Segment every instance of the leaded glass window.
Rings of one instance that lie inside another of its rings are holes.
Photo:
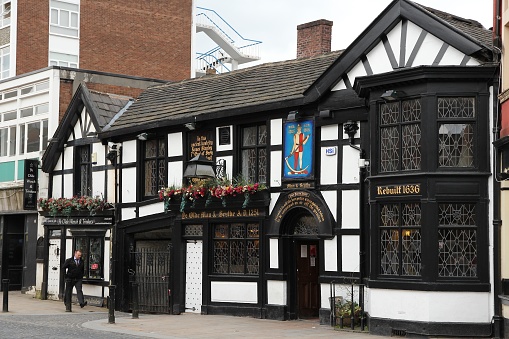
[[[85,271],[84,272],[84,278],[91,279],[99,279],[103,278],[104,274],[103,265],[103,249],[104,239],[103,237],[85,236],[80,236],[74,238],[75,249],[82,251],[82,259],[84,262]]]
[[[318,235],[318,225],[314,217],[312,216],[302,216],[296,221],[295,226],[293,233],[295,235]]]
[[[259,224],[255,223],[232,223],[230,224],[218,224],[214,226],[213,257],[213,272],[220,274],[236,274],[255,275],[259,274]]]
[[[439,166],[444,167],[474,167],[474,149],[475,119],[476,115],[475,108],[475,98],[453,98],[438,98],[438,114],[439,124],[438,128],[439,162]]]
[[[257,182],[262,183],[266,183],[267,179],[267,125],[257,125],[259,126],[242,127],[242,139],[241,162],[241,166],[242,174],[248,181],[253,183]]]
[[[420,124],[421,118],[421,105],[420,98],[398,102],[385,103],[380,105],[380,172],[391,172],[413,170],[417,170],[421,168],[421,128]]]
[[[93,192],[92,191],[92,171],[91,152],[91,148],[89,144],[84,146],[76,147],[75,170],[75,195],[80,196],[91,196]]]
[[[475,204],[446,203],[448,204],[439,204],[439,210],[438,249],[438,273],[439,277],[477,277],[477,238],[476,215],[476,209]]]
[[[143,143],[144,167],[144,196],[149,197],[156,196],[160,188],[166,185],[166,142],[164,138],[158,139],[148,140]]]
[[[381,205],[380,220],[380,247],[381,253],[380,272],[384,275],[420,276],[422,263],[421,250],[421,207],[419,203],[406,203],[404,204],[394,203]]]

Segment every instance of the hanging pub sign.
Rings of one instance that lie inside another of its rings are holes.
[[[283,148],[283,178],[287,180],[304,180],[313,179],[313,161],[314,157],[313,153],[314,133],[314,120],[304,120],[302,121],[288,121],[284,123],[283,140],[284,143]]]
[[[24,175],[24,187],[23,208],[26,210],[37,210],[37,198],[38,166],[39,160],[25,160]]]

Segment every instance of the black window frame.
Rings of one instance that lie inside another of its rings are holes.
[[[74,192],[74,196],[92,196],[92,157],[92,144],[86,144],[84,145],[76,145],[74,148],[74,186],[73,190]],[[88,156],[85,161],[82,157],[82,153],[84,150],[88,150]],[[84,185],[89,186],[85,189],[89,190],[87,192],[83,192]],[[85,167],[87,170],[83,171]]]
[[[104,266],[105,233],[103,232],[96,233],[80,232],[73,232],[73,236],[72,241],[73,245],[73,249],[81,251],[85,269],[83,279],[93,281],[99,281],[104,280]],[[91,259],[90,247],[92,239],[95,239],[100,245],[100,259]],[[100,269],[100,273],[96,276],[91,276],[91,271],[96,271]],[[86,248],[79,243],[78,239],[83,239],[85,244],[86,244]],[[93,267],[97,264],[97,268]]]
[[[168,144],[166,136],[157,136],[147,140],[138,142],[140,143],[139,151],[140,157],[139,165],[140,167],[140,176],[139,181],[141,185],[139,184],[141,200],[152,199],[158,197],[158,190],[167,186],[168,174]],[[146,170],[147,161],[155,161],[156,172],[160,165],[164,165],[163,174],[163,178],[159,180],[151,195],[147,193],[147,189],[146,185],[147,181],[147,168]],[[155,156],[147,157],[146,148],[148,144],[155,142],[156,146]],[[161,155],[160,153],[161,142],[164,146],[164,151]]]
[[[239,141],[239,160],[238,164],[239,168],[239,172],[243,178],[252,183],[262,183],[267,184],[269,179],[269,155],[270,155],[268,147],[269,145],[269,128],[266,123],[259,123],[261,124],[256,124],[240,126]],[[255,174],[248,173],[244,173],[244,151],[248,151],[251,150],[255,150],[256,154],[256,163],[253,167],[255,171]],[[245,130],[251,128],[256,128],[256,143],[252,145],[244,145],[244,138]],[[260,159],[259,155],[262,150],[265,152],[265,160],[266,162],[264,167],[265,173],[265,180],[260,179],[261,174],[260,173]],[[260,144],[260,129],[261,127],[265,128],[265,144]]]

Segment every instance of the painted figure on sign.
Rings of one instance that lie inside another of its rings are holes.
[[[286,122],[284,128],[284,156],[283,160],[284,164],[284,178],[291,179],[304,179],[311,178],[312,174],[313,152],[313,120],[302,120],[304,121],[292,122]]]
[[[293,139],[294,143],[291,155],[293,152],[294,160],[294,169],[300,171],[298,170],[302,170],[304,146],[307,142],[309,138],[309,135],[305,136],[302,132],[302,128],[300,124],[298,124],[296,133],[294,135]]]

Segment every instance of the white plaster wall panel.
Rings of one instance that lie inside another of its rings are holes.
[[[280,193],[270,193],[271,201],[270,199],[269,210],[269,214],[271,214],[272,213],[276,203],[280,195]]]
[[[278,269],[279,267],[279,242],[278,238],[271,238],[269,241],[270,261],[270,268],[273,269]]]
[[[63,154],[64,156],[64,169],[73,169],[74,165],[73,150],[75,148],[71,147],[65,147],[64,150]]]
[[[106,240],[104,244],[103,258],[105,259],[103,261],[104,265],[103,269],[104,277],[104,281],[109,281],[110,277],[109,275],[110,267],[110,259],[109,261],[110,255],[110,248],[111,244],[110,241]],[[107,231],[105,237],[108,238],[110,237],[109,231]]]
[[[477,60],[472,58],[471,59],[470,58],[466,64],[468,66],[479,66],[480,64],[481,63]]]
[[[4,112],[16,110],[19,106],[18,105],[17,99],[16,101],[15,99],[10,101],[2,103],[0,106],[1,113],[2,112]]]
[[[222,159],[226,161],[226,174],[228,178],[233,178],[233,157],[231,156],[225,156],[221,157],[216,157],[216,161]]]
[[[104,197],[106,198],[108,202],[116,203],[115,198],[115,189],[116,191],[115,182],[115,171],[114,169],[110,169],[107,174],[107,178],[108,178],[107,182],[108,190],[107,188],[108,195]]]
[[[216,143],[216,151],[228,151],[233,149],[233,142],[234,138],[233,131],[233,127],[231,124],[230,126],[226,126],[216,127],[216,140],[220,141],[219,130],[226,127],[227,128],[229,128],[230,132],[230,143],[223,145],[219,145],[219,142]]]
[[[49,34],[49,50],[55,52],[75,55],[79,55],[79,39],[66,37],[57,35]]]
[[[344,126],[342,126],[343,140],[349,139],[348,133],[347,135],[344,130]],[[358,139],[361,137],[361,129],[359,128],[354,136],[357,140]],[[356,122],[359,127],[360,125],[360,121],[354,121]]]
[[[347,89],[347,88],[344,81],[342,80],[340,80],[332,89],[332,91],[338,91],[343,89]]]
[[[282,151],[272,151],[270,154],[270,179],[271,183],[270,184],[271,187],[280,187],[281,185],[282,157]]]
[[[121,148],[122,154],[122,162],[125,163],[129,163],[136,162],[136,153],[137,155],[136,149],[137,151],[136,144],[136,140],[129,140],[131,141],[126,141],[122,143],[122,150]],[[133,183],[135,182],[134,180]]]
[[[92,191],[88,194],[94,197],[96,196],[103,197],[104,197],[105,181],[105,172],[103,171],[94,171],[96,172],[92,172]]]
[[[168,185],[170,186],[174,186],[179,187],[182,185],[183,171],[183,162],[181,161],[175,161],[173,162],[169,162],[168,165]]]
[[[66,251],[65,255],[64,260],[68,258],[69,258],[74,255],[74,251],[75,249],[73,247],[73,240],[71,239],[67,239],[66,242]],[[69,231],[68,236],[72,236],[70,232]]]
[[[49,98],[47,92],[43,92],[35,95],[26,96],[21,98],[19,101],[19,107],[22,108],[30,106],[33,106],[45,103],[47,103]]]
[[[74,139],[72,135],[71,135],[68,140],[75,140],[80,139],[84,137],[81,130],[81,124],[78,120],[77,122],[74,126]]]
[[[121,211],[121,217],[123,221],[132,219],[136,218],[136,209],[134,208],[123,208]]]
[[[337,270],[337,236],[336,236],[332,239],[325,239],[324,242],[324,256],[325,254],[324,263],[325,271],[329,271],[336,272]]]
[[[359,190],[343,190],[342,193],[342,205],[341,203],[342,214],[341,229],[359,229],[360,225],[359,218]]]
[[[486,292],[438,292],[397,290],[381,289],[368,289],[367,292],[369,299],[369,313],[371,317],[430,322],[443,322],[472,323],[491,322],[491,317],[490,294]],[[391,304],[391,308],[386,306]]]
[[[401,47],[401,37],[402,23],[401,21],[386,35],[388,41],[390,45],[397,63],[399,63],[399,59]],[[381,47],[384,51],[386,55],[386,59],[389,60],[386,52],[382,42],[380,42],[377,47]],[[374,73],[374,74],[378,74],[374,69],[372,64],[371,66]],[[390,60],[389,62],[390,69],[392,72],[392,67],[390,64]]]
[[[331,191],[321,191],[321,193],[335,221],[336,219],[337,221],[337,192],[338,191],[335,190]]]
[[[333,124],[331,125],[322,126],[321,129],[321,139],[322,141],[329,140],[337,140],[339,135],[338,132],[339,125],[337,124]]]
[[[267,280],[267,292],[268,304],[273,305],[287,305],[287,294],[286,281],[281,281]]]
[[[62,186],[61,175],[56,175],[53,177],[52,190],[52,197],[57,198],[63,197],[62,196]]]
[[[418,26],[409,21],[407,23],[406,48],[405,59],[405,64],[407,63],[414,47],[422,31],[422,29]]]
[[[351,297],[351,285],[343,284],[334,284],[334,296],[337,298],[343,298],[343,300],[349,300]],[[330,297],[332,297],[331,288],[330,284],[326,283],[320,284],[321,292],[321,307],[323,308],[330,309]],[[358,300],[359,290],[358,286],[354,286],[354,300]],[[366,298],[365,301],[366,303]]]
[[[82,290],[84,295],[87,296],[102,297],[102,291],[103,287],[101,286],[91,285],[87,284],[83,284],[83,286]]]
[[[281,145],[282,143],[282,130],[283,132],[282,125],[282,119],[274,119],[270,121],[270,144],[273,145]]]
[[[64,186],[62,192],[63,197],[68,198],[74,197],[72,196],[74,195],[73,188],[73,175],[71,174],[64,174],[63,179],[64,177]]]
[[[348,73],[347,75],[351,85],[353,86],[356,78],[358,77],[367,75],[366,71],[362,62],[363,61],[359,61]]]
[[[168,155],[169,157],[176,156],[182,156],[183,154],[183,140],[182,142],[183,137],[182,132],[177,132],[179,133],[172,133],[168,134]]]
[[[258,303],[257,294],[257,282],[240,282],[212,281],[211,284],[211,302],[224,302],[247,303]]]
[[[374,74],[378,74],[386,72],[389,72],[393,70],[391,63],[386,50],[383,44],[383,42],[379,42],[367,55],[367,59],[372,70]],[[399,61],[399,44],[398,46],[398,54],[395,54],[396,61]],[[391,41],[391,47],[394,49]]]
[[[359,183],[359,169],[358,165],[359,155],[359,151],[347,145],[343,146],[343,152],[342,175],[342,183]]]
[[[102,166],[106,165],[106,161],[105,157],[106,153],[106,146],[103,145],[99,143],[94,143],[92,146],[92,153],[96,153],[97,159],[97,164],[94,166]]]
[[[412,65],[413,67],[421,65],[432,65],[440,50],[443,44],[443,41],[432,35],[433,34],[428,33],[425,38],[418,52]]]
[[[338,152],[334,155],[326,155],[326,147],[320,147],[320,162],[321,167],[320,176],[320,183],[323,185],[333,184],[337,184],[338,170]]]
[[[58,158],[57,162],[54,168],[52,169],[55,170],[61,170],[62,166],[63,156],[63,154],[60,154]]]
[[[439,64],[440,65],[460,65],[465,55],[464,53],[463,53],[451,46],[448,46],[448,47]]]
[[[139,217],[142,217],[154,214],[163,213],[164,211],[164,202],[161,201],[156,203],[144,206],[140,206],[139,209]]]
[[[359,262],[360,264],[359,253],[360,249],[359,236],[353,235],[349,235],[347,236],[342,236],[342,270],[344,272],[359,272]]]
[[[122,191],[122,203],[132,202],[136,202],[136,168],[126,168],[122,170],[122,183],[121,187]]]

